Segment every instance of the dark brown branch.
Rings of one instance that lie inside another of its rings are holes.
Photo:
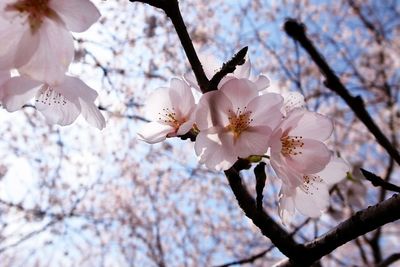
[[[369,181],[376,187],[381,187],[386,190],[393,191],[399,193],[400,193],[400,187],[391,183],[387,182],[380,177],[372,173],[361,168],[362,169],[360,169],[365,178]]]
[[[284,28],[287,34],[296,41],[300,43],[310,56],[326,79],[324,83],[326,87],[335,92],[343,99],[374,136],[378,142],[399,165],[400,163],[400,155],[399,153],[389,140],[375,123],[364,106],[364,102],[360,96],[353,97],[342,83],[309,38],[306,35],[305,30],[305,26],[293,19],[289,19],[284,23]]]
[[[266,249],[261,252],[241,260],[234,261],[217,266],[215,267],[227,267],[235,265],[242,264],[252,263],[258,259],[263,257],[275,247],[273,244]],[[311,219],[309,218],[304,221],[304,222],[297,226],[295,228],[291,233],[290,235],[293,236],[301,229],[311,221]]]
[[[384,260],[375,267],[385,267],[389,266],[393,263],[399,260],[400,260],[400,253],[397,253],[393,254]]]
[[[254,199],[247,190],[243,184],[238,170],[234,167],[224,172],[228,180],[230,186],[241,208],[245,213],[261,231],[265,236],[269,238],[276,247],[284,254],[291,259],[297,259],[301,258],[304,247],[296,242],[291,235],[278,224],[266,213],[264,209],[257,209],[255,200]]]
[[[231,262],[216,266],[217,267],[227,267],[235,265],[247,264],[252,263],[258,259],[264,256],[274,248],[276,246],[271,245],[270,247],[259,253],[245,259],[240,260]]]
[[[189,35],[185,24],[182,17],[177,0],[129,0],[132,2],[139,2],[147,4],[163,10],[170,19],[173,24],[191,66],[195,75],[197,81],[202,92],[204,93],[208,91],[209,80],[205,74],[204,70],[195,50],[191,39]]]
[[[386,224],[400,219],[400,195],[396,194],[391,198],[372,206],[358,212],[348,219],[340,224],[339,225],[322,236],[304,245],[306,250],[304,253],[306,261],[301,262],[306,266],[328,254],[338,247],[358,237]],[[287,266],[297,266],[288,260],[287,260],[279,265],[280,267]]]
[[[256,180],[256,195],[257,193],[256,200],[256,204],[258,210],[262,209],[263,194],[263,190],[265,186],[266,178],[265,168],[266,164],[265,162],[261,162],[255,167],[254,172]]]
[[[244,64],[246,55],[248,50],[248,49],[247,45],[246,47],[242,48],[239,52],[232,57],[232,59],[227,62],[223,64],[221,70],[214,74],[212,78],[209,83],[208,90],[208,91],[217,90],[219,82],[228,74],[233,73],[238,65],[240,65]]]

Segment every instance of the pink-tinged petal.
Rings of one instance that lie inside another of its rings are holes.
[[[10,79],[11,75],[10,71],[0,71],[0,86],[6,82]]]
[[[345,178],[348,172],[352,171],[351,170],[350,166],[342,159],[337,157],[333,157],[330,161],[322,171],[317,174],[317,175],[321,177],[326,184],[331,185],[332,185],[339,182]]]
[[[65,75],[62,80],[62,82],[55,86],[52,86],[55,90],[56,91],[60,93],[68,99],[70,101],[75,102],[79,101],[76,99],[80,98],[87,102],[94,102],[98,95],[98,93],[93,89],[87,85],[81,80],[78,78],[70,76]]]
[[[278,206],[278,212],[283,224],[285,225],[289,225],[290,224],[295,213],[295,204],[294,199],[291,193],[286,192],[285,186],[282,185],[281,191],[279,195]]]
[[[233,109],[232,105],[228,98],[220,91],[213,91],[207,93],[202,96],[197,106],[196,115],[196,125],[200,130],[204,130],[209,128],[213,126],[219,126],[224,127],[229,124],[229,111]]]
[[[252,110],[252,125],[268,125],[271,129],[275,129],[282,120],[283,116],[280,111],[283,103],[283,98],[278,94],[272,93],[268,93],[254,98],[248,105],[248,110]]]
[[[69,30],[75,32],[81,32],[85,31],[100,18],[101,14],[95,5],[91,1],[87,0],[68,0],[70,1],[62,0],[51,0],[49,3],[50,8],[56,11],[66,25]]]
[[[185,117],[189,116],[190,114],[193,110],[195,106],[195,102],[193,94],[189,86],[183,81],[179,79],[175,78],[171,79],[170,91],[170,95],[171,103],[176,109],[181,114],[178,114],[178,118]]]
[[[271,159],[270,163],[278,178],[282,180],[282,183],[286,186],[294,188],[300,186],[303,182],[302,174],[299,173],[292,168],[286,164],[285,160],[279,155],[275,155],[271,154]]]
[[[9,112],[13,112],[19,109],[30,100],[34,97],[39,90],[42,84],[39,82],[33,80],[26,76],[21,76],[19,77],[14,77],[10,79],[2,85],[3,97],[2,102],[4,106]]]
[[[258,92],[254,83],[249,80],[245,79],[231,79],[223,85],[219,91],[223,92],[232,104],[234,109],[239,108],[241,109],[248,105],[249,102],[258,96]]]
[[[13,67],[18,68],[26,64],[27,64],[37,50],[39,46],[40,40],[40,35],[38,34],[32,34],[30,30],[28,28],[23,35],[22,34],[21,39],[18,45],[17,52],[14,58]]]
[[[193,126],[194,122],[194,115],[191,115],[188,120],[180,125],[180,126],[176,134],[177,135],[183,135],[189,132]]]
[[[63,79],[66,72],[74,56],[74,48],[72,36],[68,30],[61,24],[49,19],[45,19],[42,24],[42,25],[37,33],[40,39],[38,48],[28,63],[20,68],[19,71],[30,76],[34,79],[42,81],[52,85],[60,83]]]
[[[249,58],[247,56],[244,64],[240,65],[237,66],[233,74],[236,78],[241,79],[249,79],[250,75],[251,67],[251,63]]]
[[[195,151],[199,158],[199,162],[205,164],[207,168],[219,171],[225,170],[230,168],[236,161],[238,157],[234,154],[233,143],[233,137],[230,133],[224,132],[224,129],[219,127],[214,127],[199,133],[196,139],[195,146]]]
[[[299,122],[304,115],[306,111],[307,110],[301,109],[294,109],[288,113],[286,117],[281,123],[278,127],[282,129],[284,135],[287,135],[289,131],[299,126]]]
[[[315,218],[320,216],[322,212],[328,208],[329,204],[329,193],[327,185],[325,183],[315,182],[309,186],[309,190],[307,192],[299,188],[296,189],[295,200],[294,198],[296,208],[299,212],[306,216]]]
[[[260,74],[254,82],[256,85],[257,90],[260,91],[264,90],[270,86],[271,82],[269,78],[265,75]]]
[[[146,115],[150,120],[155,121],[163,121],[167,118],[165,118],[166,114],[168,114],[172,112],[174,112],[175,107],[173,105],[171,101],[170,94],[170,88],[162,87],[154,91],[148,98],[145,105],[146,107]]]
[[[306,138],[313,139],[321,141],[324,141],[329,138],[332,133],[333,129],[333,124],[331,120],[327,117],[317,113],[316,112],[304,111],[304,115],[300,119],[297,126],[290,131],[290,135],[295,136],[302,136]]]
[[[183,77],[186,82],[193,88],[200,92],[201,92],[201,91],[198,84],[197,85],[197,81],[193,73],[191,72],[184,74]]]
[[[16,23],[10,23],[10,21],[1,17],[0,18],[0,70],[8,70],[17,67],[15,63],[15,58],[20,54],[18,62],[21,64],[21,59],[25,59],[24,60],[23,64],[27,63],[31,57],[38,43],[34,40],[31,42],[25,42],[21,45],[21,40],[26,33],[30,34],[29,27],[26,23],[23,22],[24,18],[16,16],[14,22]],[[19,50],[23,44],[30,45],[32,46],[26,50]]]
[[[105,127],[105,120],[103,116],[97,107],[94,102],[98,95],[96,91],[87,85],[81,80],[78,78],[69,76],[65,76],[62,83],[58,85],[53,87],[55,92],[59,93],[66,98],[68,102],[72,102],[76,106],[80,108],[80,111],[87,122],[93,126],[101,130]]]
[[[80,102],[81,109],[81,113],[82,115],[88,123],[97,128],[101,131],[106,125],[105,119],[96,105],[92,102],[87,102],[80,99],[79,104]]]
[[[238,138],[234,143],[236,153],[235,153],[238,157],[245,158],[251,155],[262,155],[267,152],[269,143],[269,137],[272,132],[271,128],[267,126],[253,126],[255,127],[250,127],[240,134]]]
[[[157,143],[165,140],[168,134],[175,131],[175,130],[172,126],[155,122],[151,122],[146,124],[139,130],[137,134],[139,137],[139,139],[151,144]]]
[[[42,113],[46,119],[47,123],[52,124],[57,124],[63,126],[69,125],[73,123],[80,114],[80,106],[67,100],[68,101],[61,102],[57,101],[53,101],[55,95],[59,94],[53,90],[51,95],[47,96],[42,94],[39,94],[35,105],[38,111]],[[41,101],[48,96],[49,99],[45,101]]]
[[[292,110],[298,108],[304,108],[305,106],[304,96],[300,93],[296,92],[290,92],[288,93],[284,93],[283,96],[284,100],[283,111],[287,114]]]
[[[296,149],[297,154],[293,155],[285,156],[286,162],[292,167],[300,173],[307,174],[313,174],[322,171],[329,162],[331,158],[331,152],[326,146],[323,142],[311,139],[303,139],[304,146],[300,148]]]

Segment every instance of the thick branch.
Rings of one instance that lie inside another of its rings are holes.
[[[245,213],[261,231],[265,236],[269,238],[276,247],[284,254],[291,259],[301,259],[304,248],[303,246],[295,242],[291,235],[287,232],[268,215],[264,209],[257,209],[256,203],[254,199],[247,190],[243,184],[238,171],[233,167],[224,172],[228,180],[232,190],[240,206]]]
[[[343,222],[329,232],[318,238],[306,244],[305,258],[308,260],[304,262],[305,265],[310,264],[328,254],[338,247],[356,238],[382,226],[386,224],[400,219],[400,195],[396,194],[391,198],[372,206],[358,212],[347,220]],[[280,267],[285,266],[297,266],[287,260],[279,265]]]
[[[400,154],[372,119],[365,107],[362,98],[359,96],[353,97],[333,71],[320,53],[315,47],[311,40],[306,35],[305,30],[305,26],[293,19],[290,19],[285,22],[284,28],[287,34],[296,41],[298,41],[307,52],[325,77],[325,86],[339,95],[347,104],[375,137],[377,141],[399,165],[400,163]]]
[[[386,267],[399,260],[400,260],[400,253],[396,253],[394,254],[393,254],[384,260],[375,267]]]
[[[207,92],[208,90],[209,81],[204,71],[200,61],[195,50],[191,39],[189,35],[181,14],[177,0],[129,0],[132,2],[138,2],[145,3],[158,8],[162,9],[171,20],[177,33],[181,43],[183,47],[187,57],[192,68],[198,83],[203,93]]]

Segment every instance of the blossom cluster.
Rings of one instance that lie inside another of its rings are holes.
[[[93,3],[88,0],[2,0],[0,4],[0,69],[0,100],[2,104],[8,111],[12,112],[21,108],[30,100],[35,98],[35,106],[45,117],[50,124],[68,125],[75,121],[80,113],[91,124],[100,129],[105,128],[105,119],[95,105],[94,102],[98,95],[96,91],[91,88],[78,78],[70,76],[66,74],[74,56],[74,44],[71,32],[84,32],[99,19],[100,13]],[[11,77],[11,73],[17,73]]]
[[[210,169],[219,171],[231,168],[238,159],[255,158],[266,159],[282,183],[279,198],[279,215],[285,224],[289,223],[296,209],[306,216],[319,217],[329,204],[329,186],[344,178],[349,169],[345,161],[335,156],[328,148],[325,142],[331,135],[334,127],[331,119],[323,115],[306,109],[303,95],[296,92],[281,94],[268,91],[270,80],[263,74],[255,78],[250,76],[251,61],[247,60],[245,64],[238,66],[234,73],[227,76],[219,83],[218,90],[204,93],[196,104],[192,89],[199,90],[193,75],[187,74],[184,79],[172,78],[169,88],[161,88],[153,93],[148,100],[147,107],[149,117],[152,121],[139,130],[138,137],[151,144],[162,141],[169,137],[181,136],[189,133],[196,136],[194,148],[200,162]],[[205,74],[211,78],[216,69],[205,65]]]

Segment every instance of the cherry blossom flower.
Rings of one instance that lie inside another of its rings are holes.
[[[273,133],[271,139],[271,165],[279,178],[287,185],[291,187],[298,187],[303,181],[300,174],[313,174],[323,170],[330,160],[332,154],[323,142],[330,136],[333,130],[333,125],[330,119],[320,114],[302,109],[295,109],[290,112]]]
[[[13,112],[21,108],[32,98],[36,97],[35,106],[45,117],[47,122],[51,124],[68,125],[74,122],[80,113],[92,125],[100,129],[105,128],[105,120],[104,118],[94,103],[98,95],[96,91],[89,87],[78,78],[67,76],[63,78],[61,83],[52,85],[34,80],[25,75],[16,77],[12,77],[1,87],[2,97],[2,103],[9,112]]]
[[[270,80],[266,75],[261,74],[256,77],[252,77],[251,72],[251,62],[248,56],[243,64],[237,66],[234,72],[227,75],[219,82],[218,88],[220,88],[228,81],[234,78],[241,79],[248,79],[255,83],[257,90],[261,91],[267,88],[270,84]],[[211,55],[201,55],[199,56],[203,64],[203,68],[206,75],[208,79],[211,79],[214,75],[221,67],[222,63],[217,61],[215,57]],[[199,91],[200,91],[197,81],[193,73],[191,72],[184,75],[184,79],[194,88]]]
[[[295,212],[295,209],[299,211],[303,215],[315,218],[320,216],[329,206],[329,187],[345,178],[350,169],[349,165],[342,158],[333,157],[331,160],[321,172],[314,174],[304,174],[300,176],[303,183],[296,187],[291,187],[283,183],[281,189],[279,196],[279,214],[285,226],[289,224]]]
[[[183,81],[174,77],[170,83],[170,88],[161,88],[155,92],[150,96],[146,106],[147,106],[148,117],[153,120],[138,131],[138,136],[146,142],[151,144],[163,141],[168,137],[178,136],[188,133],[193,126],[195,110],[196,107],[194,98],[190,87]]]
[[[283,101],[282,97],[278,94],[270,93],[259,96],[258,90],[256,84],[246,79],[239,79],[233,78],[224,84],[220,90],[209,92],[203,95],[199,102],[196,114],[196,124],[200,132],[196,139],[195,146],[195,150],[200,159],[200,163],[204,163],[208,168],[218,170],[224,170],[230,168],[238,158],[245,158],[251,155],[262,155],[267,151],[269,144],[269,137],[276,126],[280,123],[282,116],[280,111]]]
[[[0,51],[0,70],[8,70],[14,68],[18,68],[21,73],[29,75],[34,79],[49,83],[60,82],[73,59],[74,53],[73,39],[69,31],[82,32],[88,29],[92,24],[98,20],[100,14],[96,7],[88,0],[3,0],[0,4]]]

